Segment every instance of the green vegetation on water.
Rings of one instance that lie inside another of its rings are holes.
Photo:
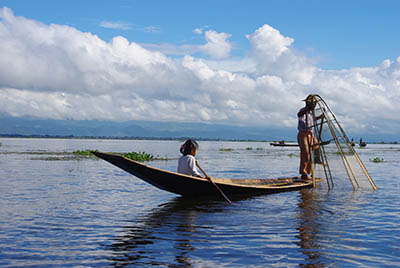
[[[354,152],[352,151],[343,151],[344,156],[345,155],[354,155]],[[334,154],[341,155],[343,153],[341,151],[338,151]]]
[[[154,159],[153,155],[143,152],[138,152],[140,153],[134,152],[129,152],[131,153],[127,153],[123,154],[124,157],[132,160],[142,162],[149,161]]]
[[[378,163],[384,162],[384,159],[382,158],[376,157],[372,159],[370,159],[371,162]]]
[[[78,150],[71,152],[75,155],[84,156],[92,156],[93,154],[93,152],[92,154],[93,150]],[[96,149],[95,151],[97,151]]]
[[[219,151],[228,152],[233,151],[233,149],[231,148],[220,148]]]
[[[247,147],[246,150],[253,150],[253,148],[251,147]]]
[[[31,160],[57,161],[59,160],[62,161],[73,160],[94,159],[98,159],[92,152],[98,152],[98,150],[78,150],[71,152],[62,151],[60,152],[48,151],[42,150],[44,151],[35,151],[13,152],[8,151],[4,152],[0,152],[0,155],[5,154],[32,155]],[[129,153],[113,153],[116,154],[121,155],[125,157],[133,160],[142,162],[154,160],[166,161],[171,160],[177,160],[177,158],[168,158],[167,156],[163,157],[155,157],[148,153],[142,152],[136,153],[138,152],[133,152]]]

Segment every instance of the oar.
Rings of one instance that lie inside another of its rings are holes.
[[[229,204],[233,204],[232,203],[229,199],[224,193],[212,180],[200,166],[196,160],[196,164],[197,166],[201,171],[209,182],[217,189]]]

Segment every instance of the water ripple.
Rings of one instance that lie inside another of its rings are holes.
[[[224,200],[186,199],[161,191],[102,161],[87,159],[79,161],[49,161],[33,160],[22,154],[2,154],[0,165],[0,267],[123,267],[305,267],[400,267],[400,183],[398,176],[400,166],[396,166],[399,152],[395,150],[385,150],[380,157],[390,160],[391,164],[367,165],[378,186],[379,191],[363,190],[353,191],[351,185],[338,183],[333,190],[328,190],[324,183],[319,184],[318,188],[286,193],[248,198],[233,198],[236,205],[230,207]],[[219,174],[224,177],[271,177],[295,174],[298,167],[297,151],[269,148],[262,151],[246,150],[247,147],[265,147],[265,144],[217,142],[204,142],[199,157],[209,173],[215,176]],[[56,151],[86,149],[78,146],[109,151],[122,151],[127,148],[176,157],[178,142],[142,141],[64,141],[60,144],[54,141],[22,140],[1,140],[4,147],[20,152],[38,149]],[[151,165],[170,170],[176,170],[176,161],[160,161]],[[359,155],[367,159],[378,152],[365,149]],[[218,152],[220,147],[233,148],[235,154]]]

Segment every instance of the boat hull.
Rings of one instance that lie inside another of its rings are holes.
[[[218,191],[210,182],[205,179],[186,175],[156,168],[125,158],[120,155],[97,152],[92,152],[98,157],[120,168],[160,189],[180,195],[188,197],[220,195]],[[229,179],[213,178],[213,180],[224,193],[229,196],[236,195],[251,195],[270,194],[280,192],[297,190],[312,186],[312,182],[303,182],[298,180],[297,177],[289,177],[291,178],[267,179]]]
[[[288,143],[290,144],[286,143],[270,143],[271,146],[282,147],[300,147],[298,146],[300,145],[296,144]]]

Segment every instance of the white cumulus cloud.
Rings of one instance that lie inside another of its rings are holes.
[[[227,39],[231,37],[231,35],[226,33],[217,33],[216,31],[210,30],[205,32],[205,36],[207,43],[202,48],[205,53],[213,57],[213,58],[220,59],[229,57],[232,46],[230,42]]]
[[[161,45],[155,44],[150,48],[118,35],[108,43],[94,34],[82,32],[70,26],[43,23],[14,15],[11,9],[4,7],[0,11],[0,112],[16,116],[28,115],[60,119],[70,118],[80,119],[135,120],[206,122],[296,128],[296,112],[303,104],[301,100],[310,93],[320,94],[328,103],[346,128],[352,131],[383,131],[395,133],[399,131],[400,95],[400,57],[394,60],[386,59],[379,66],[338,70],[326,70],[316,67],[312,61],[295,50],[295,40],[285,36],[269,25],[265,25],[246,35],[251,45],[251,51],[241,58],[229,57],[233,45],[229,42],[230,34],[209,30],[204,33],[206,43],[195,47],[186,43],[186,50],[178,57],[171,57],[161,49]],[[199,50],[211,56],[212,60],[198,56]],[[171,46],[170,51],[180,48]]]
[[[265,25],[257,29],[255,33],[251,35],[247,35],[247,37],[250,41],[253,46],[254,51],[258,54],[263,55],[269,61],[275,61],[286,51],[288,51],[289,47],[294,41],[292,38],[282,36],[280,32],[268,25]]]

